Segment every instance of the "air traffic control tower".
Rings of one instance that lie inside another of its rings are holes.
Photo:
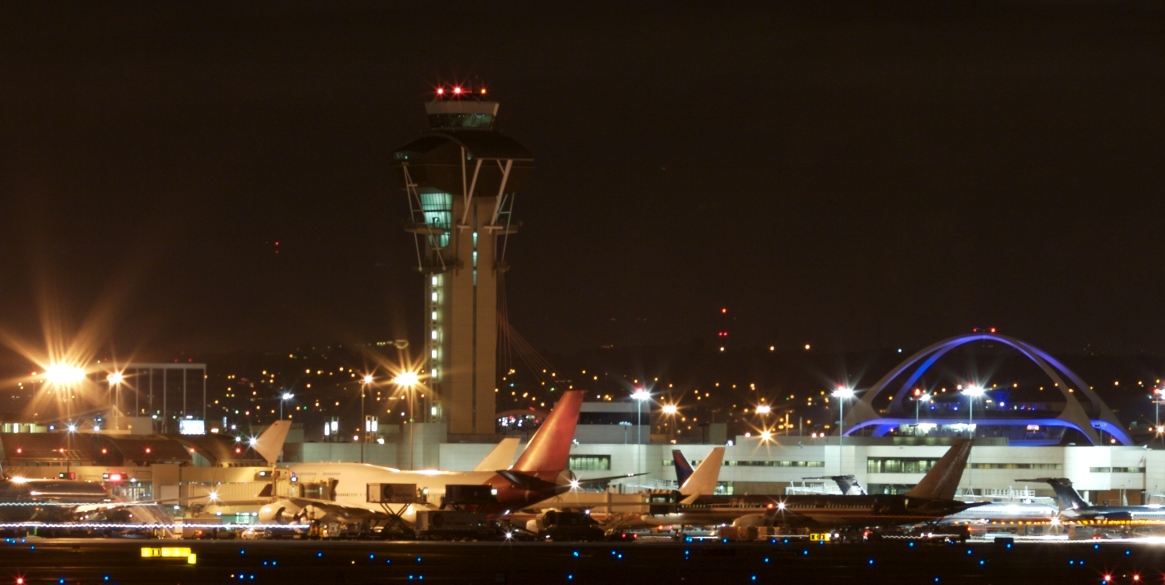
[[[405,229],[415,237],[418,269],[424,274],[427,369],[426,384],[434,396],[452,435],[486,435],[495,433],[499,278],[507,267],[504,258],[508,236],[517,230],[512,220],[513,202],[533,167],[533,156],[520,144],[493,129],[499,105],[487,99],[485,88],[439,87],[434,100],[425,104],[430,130],[393,153],[393,160],[408,196],[411,214]]]

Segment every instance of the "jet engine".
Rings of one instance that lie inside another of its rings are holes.
[[[283,500],[270,503],[263,506],[258,513],[258,518],[261,523],[266,523],[289,524],[297,521],[298,517],[302,514],[303,508],[289,501]]]

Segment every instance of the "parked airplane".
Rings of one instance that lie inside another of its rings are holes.
[[[629,528],[668,525],[683,525],[704,524],[707,518],[690,516],[677,512],[677,507],[714,494],[725,451],[725,447],[715,447],[700,463],[691,474],[686,477],[678,490],[661,490],[631,494],[596,493],[571,491],[540,502],[532,507],[544,511],[527,522],[527,528],[532,532],[539,532],[543,526],[542,514],[549,510],[587,510],[595,521],[622,528]],[[672,450],[678,467],[690,466],[679,450]],[[525,515],[516,515],[512,517],[520,519]],[[692,511],[702,513],[702,509]]]
[[[261,521],[285,522],[293,518],[342,523],[402,521],[412,525],[418,509],[438,509],[447,505],[455,505],[489,513],[518,508],[569,490],[579,483],[567,469],[569,453],[584,393],[579,389],[564,393],[514,464],[494,469],[463,472],[434,470],[402,471],[398,469],[360,463],[316,463],[296,464],[288,467],[292,480],[303,491],[298,495],[279,499],[261,508],[259,515]],[[491,455],[486,458],[492,463],[505,458]]]
[[[1165,522],[1165,507],[1156,504],[1144,505],[1120,505],[1116,506],[1102,505],[1093,505],[1084,500],[1073,487],[1071,481],[1066,478],[1037,478],[1035,479],[1020,479],[1016,481],[1033,482],[1044,482],[1049,484],[1055,492],[1060,508],[1060,515],[1064,518],[1070,520],[1115,520],[1119,521],[1140,520],[1148,520]]]
[[[781,497],[771,496],[765,513],[741,518],[737,525],[783,525],[795,527],[880,527],[931,522],[981,504],[960,502],[953,499],[972,446],[970,440],[956,440],[948,451],[924,477],[921,482],[904,495],[794,495]]]
[[[102,483],[91,481],[63,479],[31,479],[18,476],[10,477],[0,467],[0,521],[7,523],[31,522],[66,523],[78,521],[131,523],[136,511],[140,517],[165,517],[149,509],[159,504],[161,500],[141,501],[124,501],[110,493]],[[257,438],[251,441],[250,446],[273,466],[281,451],[291,425],[290,421],[278,421],[270,426]]]

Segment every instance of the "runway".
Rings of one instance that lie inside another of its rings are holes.
[[[1165,584],[1165,545],[1137,542],[1024,542],[1012,544],[972,543],[964,545],[887,542],[872,544],[827,544],[793,541],[726,543],[721,541],[594,543],[493,542],[453,543],[351,541],[204,541],[109,539],[27,539],[7,539],[0,548],[0,584],[209,584],[213,583],[342,584],[422,582],[470,584],[621,583],[891,583],[901,584],[1094,583]],[[167,547],[176,547],[180,557],[143,556],[143,547],[159,553]],[[195,556],[194,563],[180,553],[185,548]]]

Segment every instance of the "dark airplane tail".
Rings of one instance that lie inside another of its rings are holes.
[[[839,475],[835,476],[804,477],[803,480],[831,480],[836,483],[842,495],[868,495],[864,488],[860,484],[853,475]]]
[[[921,482],[908,492],[905,496],[917,498],[925,498],[950,500],[954,498],[962,474],[967,464],[973,442],[968,439],[956,439],[947,452],[923,478]]]
[[[675,468],[676,477],[678,486],[682,487],[692,475],[694,471],[691,465],[678,449],[673,449],[672,452]]]
[[[1033,479],[1021,479],[1016,481],[1033,482],[1041,482],[1048,483],[1054,491],[1061,510],[1073,510],[1088,507],[1091,505],[1082,499],[1077,491],[1073,488],[1070,480],[1066,478],[1037,478]]]
[[[841,475],[831,477],[837,484],[843,495],[867,495],[865,490],[857,481],[853,475]]]
[[[581,390],[569,390],[563,394],[543,423],[535,433],[527,446],[510,470],[527,474],[537,474],[541,472],[545,475],[552,472],[555,476],[568,467],[569,454],[585,392]]]

